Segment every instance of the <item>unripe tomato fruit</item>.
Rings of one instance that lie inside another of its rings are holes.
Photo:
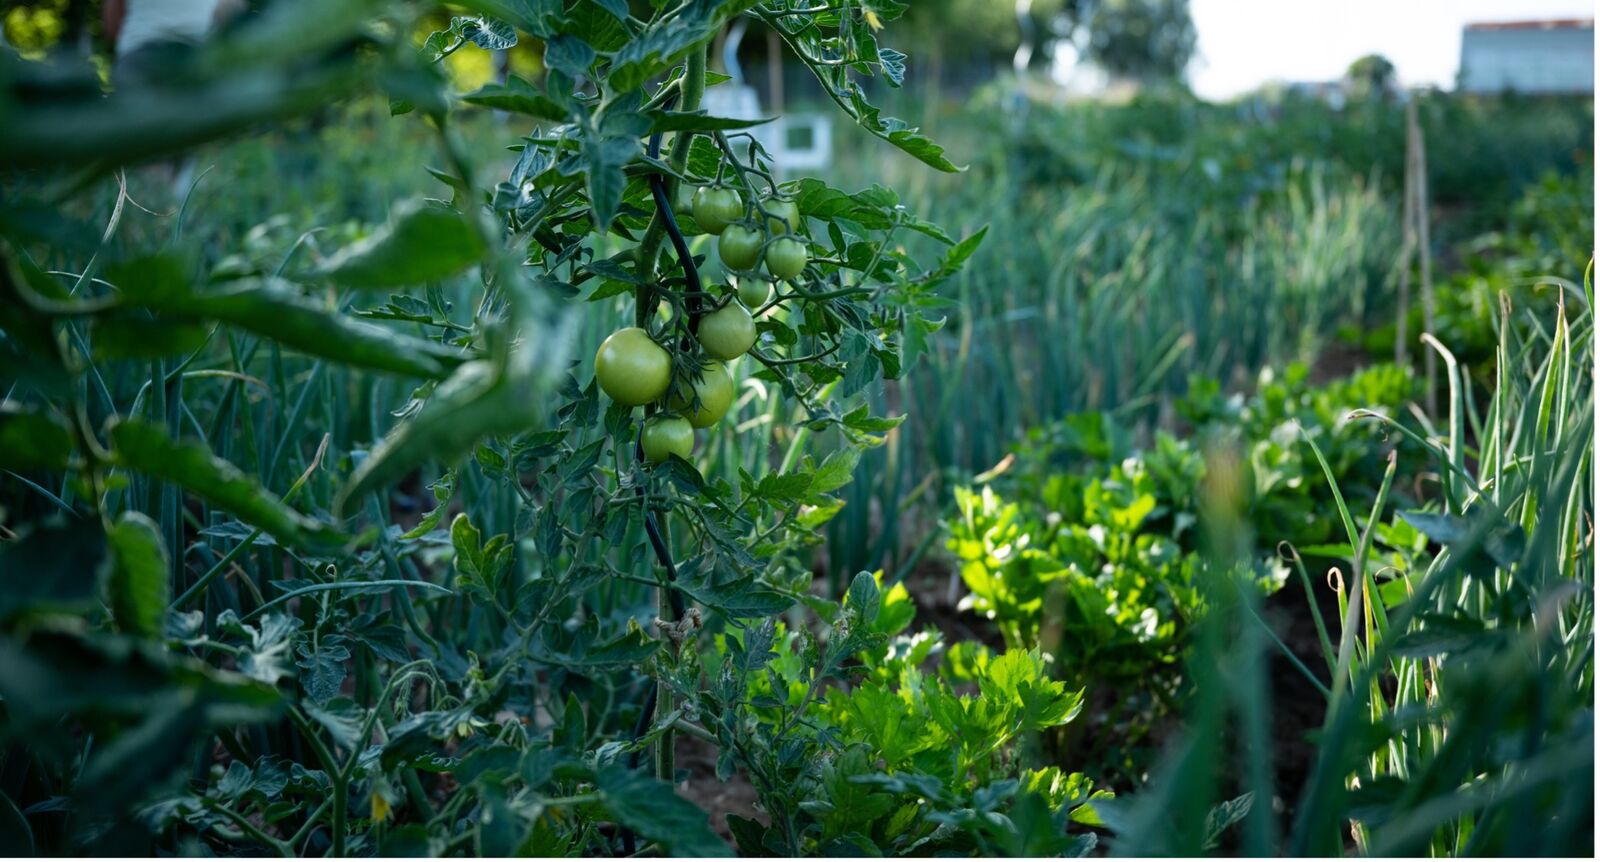
[[[799,232],[802,225],[801,217],[797,206],[794,201],[784,198],[770,198],[761,202],[761,206],[768,214],[768,230],[775,235]]]
[[[767,303],[771,297],[773,288],[771,284],[763,280],[751,279],[745,279],[740,282],[737,293],[740,301],[753,312]]]
[[[696,334],[697,339],[708,354],[721,360],[731,360],[746,353],[755,342],[757,334],[755,325],[750,313],[738,303],[729,302],[723,307],[703,316],[700,320]]]
[[[738,194],[733,189],[709,187],[702,187],[694,193],[691,206],[695,221],[709,234],[721,234],[728,225],[742,216],[744,207]]]
[[[719,255],[724,265],[731,270],[747,271],[754,268],[759,258],[764,236],[759,231],[741,224],[734,224],[726,227],[721,233],[718,244]]]
[[[641,437],[641,444],[646,460],[653,463],[665,461],[673,454],[687,460],[692,453],[694,445],[694,430],[690,422],[684,418],[656,416],[645,422]]]
[[[801,241],[791,237],[781,237],[770,244],[767,248],[765,255],[767,270],[774,277],[781,280],[791,279],[803,272],[807,259],[806,245]]]
[[[733,386],[731,378],[723,364],[719,362],[708,362],[701,367],[702,377],[692,384],[693,397],[685,397],[682,389],[675,391],[668,404],[669,408],[682,414],[690,425],[696,428],[707,428],[719,421],[729,408],[733,399]],[[693,409],[692,403],[696,398],[700,403],[699,409]]]
[[[616,331],[602,343],[595,357],[595,374],[602,390],[615,401],[624,405],[637,406],[653,402],[665,394],[671,380],[671,359],[669,354],[652,340],[645,330],[634,326]]]

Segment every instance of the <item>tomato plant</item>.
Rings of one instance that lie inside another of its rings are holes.
[[[416,5],[282,0],[144,78],[115,76],[108,94],[91,65],[6,59],[0,69],[0,162],[22,179],[1,197],[0,361],[17,382],[0,413],[0,465],[36,488],[0,549],[0,680],[6,741],[27,781],[5,787],[0,826],[36,850],[308,854],[727,854],[698,808],[678,795],[677,740],[711,743],[729,771],[802,773],[768,794],[785,813],[784,853],[831,849],[841,822],[797,816],[822,781],[845,793],[872,753],[803,724],[733,726],[758,706],[746,701],[766,655],[721,653],[706,640],[752,644],[785,613],[832,631],[825,661],[807,669],[814,693],[857,672],[843,660],[880,645],[842,623],[871,621],[876,585],[864,575],[850,598],[812,595],[809,551],[864,448],[879,444],[901,418],[871,415],[864,390],[911,367],[940,323],[933,293],[977,248],[912,215],[887,187],[846,192],[811,178],[780,181],[746,121],[706,114],[707,47],[740,15],[771,29],[861,129],[939,170],[956,171],[935,143],[866,102],[861,77],[901,84],[905,57],[878,42],[900,5],[692,0],[676,5],[468,0],[422,33]],[[394,201],[382,223],[327,231],[305,224],[270,255],[231,253],[238,237],[276,237],[284,218],[195,237],[180,215],[160,239],[116,236],[128,197],[122,165],[183,157],[196,145],[372,93],[435,140],[438,157],[414,173],[443,192]],[[692,430],[718,424],[746,384],[779,394],[784,460],[757,471],[697,468]],[[528,39],[541,45],[542,71],[458,93],[440,69],[453,54],[507,49]],[[766,256],[782,291],[757,280],[718,308],[678,220],[686,212],[718,240],[729,268],[750,271]],[[495,176],[468,131],[491,109],[506,119],[514,159]],[[896,245],[910,231],[945,246],[943,256],[922,262]],[[610,331],[588,367],[577,333],[584,317]],[[105,225],[79,221],[109,199]],[[1043,822],[1065,823],[1061,796]]]

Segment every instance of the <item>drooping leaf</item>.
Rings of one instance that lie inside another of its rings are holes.
[[[23,726],[57,722],[63,714],[136,717],[148,711],[153,703],[172,695],[204,705],[208,721],[219,724],[264,721],[274,716],[281,704],[277,690],[237,673],[217,670],[196,659],[173,655],[163,645],[133,637],[84,632],[80,626],[64,623],[34,626],[26,638],[0,638],[0,695],[5,698],[11,718]]]
[[[828,455],[814,473],[809,491],[813,495],[826,494],[848,484],[853,475],[855,467],[861,456],[861,450],[853,448],[842,448]]]
[[[232,464],[215,456],[201,445],[172,439],[160,428],[140,420],[126,419],[113,424],[109,432],[119,464],[153,477],[176,484],[209,503],[271,534],[282,544],[311,549],[332,549],[342,545],[346,538],[334,527],[301,515]]]
[[[876,580],[872,573],[863,571],[856,574],[852,581],[847,593],[845,607],[858,616],[863,627],[870,627],[877,617],[881,606],[881,594]]]
[[[528,115],[543,119],[559,122],[569,118],[569,112],[565,107],[520,77],[511,74],[504,84],[490,83],[461,99],[467,103],[495,109]]]
[[[0,402],[0,468],[19,470],[48,469],[61,469],[66,466],[74,447],[72,432],[65,420],[37,408],[7,400]]]
[[[397,480],[418,465],[431,460],[451,464],[469,453],[479,440],[493,434],[508,434],[525,431],[538,416],[538,380],[497,374],[491,363],[476,360],[460,367],[451,377],[440,384],[419,411],[395,427],[360,464],[334,503],[336,512],[345,512],[369,493]]]
[[[318,307],[303,296],[292,284],[276,279],[241,279],[220,290],[144,300],[170,317],[199,320],[214,319],[276,341],[307,354],[359,367],[424,378],[441,378],[465,359],[460,352],[426,339],[402,335],[383,327]]]
[[[115,561],[108,584],[113,616],[123,631],[148,637],[158,637],[163,633],[165,613],[171,599],[169,558],[158,524],[140,512],[127,512],[120,517],[108,536]]]
[[[733,855],[732,850],[710,830],[707,814],[692,803],[678,796],[670,785],[646,774],[611,766],[599,772],[595,778],[605,808],[616,821],[647,839],[660,842],[670,855],[706,857],[724,857]]]
[[[496,18],[484,16],[463,19],[459,29],[463,38],[483,49],[493,51],[505,50],[515,46],[518,40],[515,28],[503,21]]]
[[[564,73],[575,79],[586,76],[596,57],[595,49],[583,40],[569,35],[560,35],[547,42],[544,60],[547,67]]]
[[[13,542],[0,543],[0,621],[25,613],[59,612],[66,613],[86,613],[95,609],[100,601],[102,581],[106,572],[106,539],[97,522],[89,519],[73,519],[53,525],[39,525]]]
[[[479,261],[486,251],[480,233],[459,213],[416,197],[397,204],[389,222],[364,239],[339,251],[318,268],[307,274],[308,278],[326,280],[341,286],[359,288],[385,288],[428,283],[452,276]]]
[[[703,113],[680,112],[657,109],[648,113],[651,123],[649,132],[712,131],[721,131],[745,129],[771,122],[773,118],[747,119],[709,116]]]
[[[338,698],[326,704],[305,704],[304,708],[307,715],[328,731],[330,736],[337,746],[346,750],[351,750],[362,743],[361,732],[365,716],[360,707],[348,698]]]

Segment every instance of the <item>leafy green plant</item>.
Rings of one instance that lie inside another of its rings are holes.
[[[1090,764],[1117,773],[1138,773],[1137,745],[1184,695],[1184,659],[1193,627],[1208,605],[1198,577],[1205,566],[1200,522],[1208,473],[1206,447],[1232,447],[1241,452],[1242,515],[1266,544],[1250,552],[1260,563],[1256,585],[1268,594],[1287,582],[1291,560],[1347,554],[1346,545],[1329,542],[1332,525],[1318,516],[1333,500],[1310,480],[1327,464],[1355,500],[1375,496],[1381,476],[1368,479],[1365,468],[1379,435],[1346,417],[1356,408],[1392,416],[1413,392],[1411,375],[1395,366],[1375,366],[1323,385],[1310,385],[1305,366],[1294,365],[1282,375],[1264,372],[1254,395],[1224,398],[1217,382],[1196,378],[1175,411],[1195,428],[1193,440],[1158,431],[1148,449],[1133,446],[1133,433],[1103,413],[1078,414],[1030,432],[1003,469],[979,488],[956,487],[954,513],[945,521],[949,545],[968,593],[960,605],[989,619],[1011,649],[1040,644],[1053,656],[1052,673],[1107,699],[1115,730],[1094,739],[1068,740],[1073,754],[1091,751],[1110,758]]]
[[[729,818],[742,850],[748,854],[855,853],[918,855],[933,853],[1083,855],[1096,845],[1094,832],[1068,836],[1069,824],[1100,826],[1091,801],[1108,797],[1081,773],[1020,767],[1014,751],[1041,732],[1070,722],[1079,712],[1082,695],[1053,680],[1037,650],[1010,649],[998,656],[974,642],[945,645],[936,629],[907,633],[916,611],[903,585],[882,593],[873,574],[857,574],[841,608],[809,604],[833,620],[825,639],[775,623],[719,637],[712,660],[721,660],[719,683],[701,704],[709,732],[720,742],[728,770],[744,765],[773,823]],[[823,687],[831,677],[849,681],[848,687]]]

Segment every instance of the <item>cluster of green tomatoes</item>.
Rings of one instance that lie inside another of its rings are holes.
[[[721,306],[700,316],[693,335],[705,357],[688,386],[672,387],[672,355],[642,327],[628,327],[612,333],[601,345],[595,357],[595,375],[602,390],[615,402],[630,406],[658,405],[662,409],[647,419],[640,436],[645,460],[660,463],[672,455],[688,459],[694,448],[694,429],[711,427],[728,411],[734,396],[733,382],[725,363],[745,354],[754,346],[758,334],[752,313],[765,307],[772,294],[771,281],[791,280],[802,273],[808,260],[806,243],[794,235],[802,223],[798,208],[792,200],[770,196],[760,204],[766,223],[764,231],[759,220],[746,218],[746,205],[735,190],[719,186],[698,188],[688,207],[696,222],[706,233],[718,236],[719,257],[730,271],[753,274],[764,259],[767,277],[740,279],[738,289]]]

